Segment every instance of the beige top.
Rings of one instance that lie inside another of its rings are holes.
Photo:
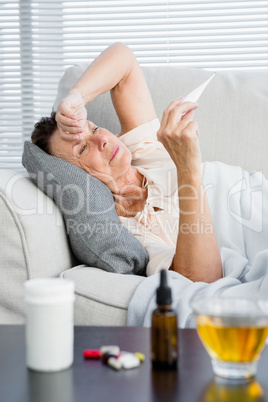
[[[120,222],[141,242],[148,252],[149,258],[149,262],[147,268],[147,276],[151,275],[159,271],[164,268],[168,269],[171,264],[175,251],[178,232],[179,216],[178,190],[177,183],[177,173],[176,168],[168,153],[163,146],[157,139],[156,133],[160,125],[158,118],[141,125],[121,136],[120,139],[130,150],[132,154],[132,165],[136,167],[146,178],[143,186],[148,186],[148,197],[143,211],[136,214],[133,218],[119,217]]]

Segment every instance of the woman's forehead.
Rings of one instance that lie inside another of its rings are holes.
[[[82,134],[81,136],[80,134],[80,138],[76,140],[64,140],[61,138],[59,129],[57,129],[51,139],[51,148],[54,155],[57,156],[63,157],[63,153],[66,157],[74,157],[74,146],[78,144],[77,143],[82,141],[84,139]],[[94,123],[88,120],[86,120],[83,131],[84,134],[89,134],[91,129],[94,124]]]
[[[56,156],[60,157],[64,159],[73,157],[73,151],[74,141],[67,141],[62,139],[60,135],[59,129],[57,129],[51,138],[51,150],[53,155]]]

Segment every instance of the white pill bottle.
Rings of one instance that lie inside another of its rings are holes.
[[[69,280],[58,278],[42,278],[29,280],[24,283],[26,310],[26,364],[28,368],[36,371],[47,372],[52,372],[64,370],[71,366],[73,362],[73,349],[74,327],[73,321],[74,299],[74,283]]]

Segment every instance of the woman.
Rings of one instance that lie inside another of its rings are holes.
[[[193,119],[198,103],[184,102],[182,97],[172,102],[164,112],[160,126],[156,114],[150,93],[140,67],[131,50],[121,43],[116,43],[100,54],[88,68],[59,106],[53,124],[53,119],[44,119],[36,125],[32,135],[32,141],[51,154],[62,158],[80,167],[106,184],[110,189],[114,197],[116,210],[121,222],[143,243],[148,252],[150,260],[147,271],[150,275],[160,269],[165,257],[171,269],[194,281],[212,282],[222,277],[222,269],[220,255],[210,210],[202,183],[198,125]],[[121,131],[117,136],[87,120],[85,105],[101,94],[110,91],[113,104],[121,125]],[[209,230],[191,230],[202,222]],[[170,180],[169,190],[165,189]]]

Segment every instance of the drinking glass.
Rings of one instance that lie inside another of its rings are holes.
[[[268,332],[268,304],[257,300],[230,298],[213,298],[209,299],[195,300],[192,304],[199,336],[204,346],[211,357],[213,371],[216,375],[230,379],[248,379],[255,376],[257,369],[257,362],[264,347]]]

